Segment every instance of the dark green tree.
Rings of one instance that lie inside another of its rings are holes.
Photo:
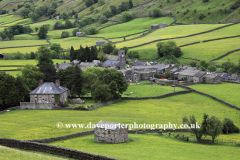
[[[27,8],[24,8],[23,11],[22,9],[20,13],[23,18],[27,18],[30,12],[31,11]]]
[[[89,72],[83,72],[82,77],[83,81],[82,90],[82,95],[87,95],[85,94],[91,93],[91,87],[97,80],[98,82],[98,76],[96,74]]]
[[[46,82],[54,82],[56,78],[56,70],[52,59],[51,58],[51,50],[46,47],[45,45],[42,45],[38,48],[36,60],[38,61],[38,66],[41,72],[44,73],[44,79],[42,79]]]
[[[117,7],[115,5],[111,5],[113,6],[110,6],[110,8],[112,15],[116,15],[117,13]]]
[[[72,85],[72,76],[74,73],[74,66],[70,66],[65,69],[59,69],[59,71],[57,73],[57,77],[59,78],[61,85],[62,86],[68,88],[70,91],[71,93]]]
[[[113,52],[114,48],[114,47],[111,43],[107,43],[102,47],[104,48],[102,48],[104,53],[109,54]]]
[[[98,80],[99,81],[97,81],[92,85],[91,90],[91,94],[94,101],[95,99],[96,103],[99,99],[102,102],[106,102],[110,100],[112,96],[111,95],[109,87],[107,84],[103,84],[102,82]]]
[[[45,39],[47,35],[48,31],[47,27],[43,25],[44,26],[41,26],[39,31],[38,36],[40,39]]]
[[[82,71],[77,65],[75,66],[74,66],[73,70],[73,74],[71,76],[71,94],[74,95],[78,95],[80,98],[80,96],[82,93]]]
[[[159,9],[154,9],[153,12],[153,17],[161,17],[162,15],[161,10]]]
[[[133,3],[132,0],[129,0],[129,8],[132,8],[133,7]]]
[[[208,117],[206,121],[207,121],[207,135],[211,136],[212,138],[212,142],[213,144],[215,139],[221,132],[223,127],[222,123],[220,119],[214,115],[210,115],[212,116]]]

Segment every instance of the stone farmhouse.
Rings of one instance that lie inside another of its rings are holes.
[[[210,83],[215,84],[223,82],[222,81],[221,77],[216,73],[212,72],[214,73],[208,73],[204,78],[204,82],[206,83]]]
[[[42,80],[40,80],[39,83],[40,84],[39,87],[38,87],[28,94],[30,94],[30,102],[33,103],[54,103],[56,102],[55,95],[60,95],[60,101],[64,102],[65,101],[67,100],[68,93],[68,89],[64,87],[60,86],[60,81],[58,80],[56,80],[55,84],[52,82],[46,82],[42,84]]]
[[[182,69],[178,74],[178,79],[182,79],[182,78],[186,77],[187,81],[189,82],[193,82],[193,78],[195,74],[196,75],[200,70],[199,70],[195,67],[187,67],[184,69],[183,67]]]
[[[193,82],[196,83],[203,83],[204,81],[204,77],[206,76],[207,72],[201,71],[200,71],[196,73],[193,78]]]
[[[128,128],[126,126],[119,123],[104,121],[100,121],[96,126],[94,129],[94,136],[95,142],[108,143],[112,144],[115,143],[128,142]]]
[[[105,61],[102,66],[104,68],[109,68],[118,70],[125,69],[126,63],[125,50],[122,50],[122,49],[118,51],[118,59],[117,61],[109,60]]]

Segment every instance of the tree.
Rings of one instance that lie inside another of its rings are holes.
[[[233,121],[229,118],[224,118],[223,122],[221,123],[223,123],[223,127],[222,131],[224,134],[233,133],[238,133],[239,132],[239,128],[234,125]]]
[[[85,0],[85,4],[88,8],[89,7],[94,4],[93,0]]]
[[[36,32],[39,30],[36,26],[35,29]]]
[[[153,17],[161,17],[162,15],[161,11],[159,10],[161,9],[154,9],[153,12]]]
[[[60,55],[61,47],[60,43],[52,43],[50,46],[50,50],[52,50],[56,51],[57,55],[59,56]]]
[[[67,31],[62,31],[61,38],[65,38],[69,37],[69,32]]]
[[[28,16],[30,12],[31,11],[27,8],[23,8],[25,9],[21,10],[20,15],[24,18],[28,17]]]
[[[87,32],[88,35],[92,35],[97,34],[97,30],[94,28],[92,27],[88,29]]]
[[[178,58],[182,55],[182,53],[180,47],[177,47],[176,43],[173,41],[168,41],[166,42],[158,43],[157,46],[158,50],[160,50],[159,53],[160,57],[162,54],[164,57],[168,57],[172,55],[173,55]]]
[[[118,55],[118,49],[116,48],[115,47],[112,53],[112,55]]]
[[[165,72],[165,76],[168,78],[172,78],[171,75],[170,70],[168,68]]]
[[[32,19],[32,21],[36,21],[40,16],[36,13],[34,12],[30,12],[28,15],[28,17]]]
[[[79,32],[79,31],[78,27],[76,30],[75,28],[72,32],[72,36],[76,36],[76,33]]]
[[[133,7],[133,3],[132,0],[129,0],[129,8],[132,8]]]
[[[214,65],[210,65],[208,68],[209,71],[211,72],[215,72],[217,69],[218,68]]]
[[[110,18],[112,15],[111,11],[108,10],[103,13],[103,14],[106,18]]]
[[[70,20],[66,20],[65,23],[65,27],[66,29],[71,28],[73,28],[73,25],[71,21]]]
[[[129,51],[127,55],[127,57],[132,58],[138,59],[140,57],[138,51]]]
[[[110,8],[112,15],[116,15],[117,13],[117,7],[115,5],[111,5],[113,6],[110,6]]]
[[[38,66],[41,72],[44,73],[44,78],[43,80],[47,82],[54,82],[56,78],[56,70],[52,59],[51,58],[51,50],[46,47],[45,45],[42,45],[38,48],[36,60],[38,61]]]
[[[57,2],[52,2],[51,7],[55,9],[56,7],[57,9]]]
[[[209,64],[209,63],[204,60],[200,61],[200,68],[204,71],[208,68]]]
[[[99,53],[97,58],[102,62],[106,61],[107,60],[108,60],[107,56],[103,53]]]
[[[92,6],[90,8],[90,12],[93,13],[95,8]]]
[[[110,100],[111,98],[110,90],[107,84],[103,84],[102,82],[98,80],[99,81],[97,81],[92,85],[91,89],[91,93],[93,100],[95,100],[96,103],[98,99],[99,100],[102,102],[106,102]]]
[[[197,66],[197,62],[193,61],[191,61],[190,64],[191,67],[196,67]]]
[[[210,115],[212,116],[208,117],[206,121],[207,121],[207,134],[212,137],[212,143],[214,143],[215,138],[220,134],[223,127],[222,123],[220,119],[214,115]]]
[[[188,126],[193,134],[195,134],[197,141],[198,142],[200,142],[201,139],[204,134],[206,134],[206,120],[208,117],[208,115],[206,114],[204,114],[202,123],[200,127],[201,128],[197,128],[199,127],[194,115],[190,116],[189,120],[187,117],[183,117],[183,123],[188,125]]]
[[[132,20],[132,15],[131,14],[127,12],[123,12],[122,15],[122,20],[125,22]]]
[[[24,4],[25,9],[26,8],[30,8],[31,6],[31,4],[27,2]]]
[[[157,71],[156,73],[155,71],[154,76],[154,77],[159,79],[160,77],[160,76]]]
[[[226,62],[222,63],[222,67],[224,70],[224,72],[233,71],[235,67],[235,66],[234,62],[233,64],[229,59],[228,62]]]
[[[41,26],[39,31],[38,36],[40,39],[45,39],[47,35],[48,31],[47,27],[43,25],[44,26]]]
[[[81,82],[83,82],[82,87],[82,95],[87,95],[85,94],[91,93],[91,87],[97,80],[98,82],[98,76],[96,74],[89,72],[83,72],[82,77],[83,81]]]
[[[105,16],[101,16],[99,20],[100,23],[103,24],[107,22],[108,20]]]
[[[66,12],[64,12],[62,13],[62,17],[65,21],[68,17],[68,16]]]
[[[125,45],[122,49],[125,51],[125,55],[129,54],[128,53],[129,48],[126,46]]]
[[[72,86],[72,82],[71,84],[72,80],[71,81],[72,77],[72,76],[74,72],[73,73],[74,69],[74,66],[70,66],[65,69],[59,69],[57,73],[57,77],[59,78],[61,85],[62,86],[68,88],[71,92]]]
[[[127,11],[129,8],[129,3],[128,2],[124,2],[124,0],[118,8],[119,11],[122,12]]]
[[[110,43],[106,43],[105,46],[104,44],[102,48],[104,53],[109,54],[113,52],[114,48],[114,46]]]
[[[70,76],[72,77],[71,80],[71,86],[72,84],[71,89],[71,94],[75,94],[79,96],[79,98],[82,93],[82,70],[77,65],[75,66],[74,66],[73,70],[73,74]]]
[[[105,0],[98,0],[99,7],[100,6],[101,6],[105,4]]]

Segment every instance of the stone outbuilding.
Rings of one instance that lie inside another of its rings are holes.
[[[159,28],[159,24],[151,24],[151,29],[155,29]]]
[[[81,32],[76,32],[76,37],[83,37],[85,35]]]
[[[61,19],[61,16],[56,16],[56,19]]]
[[[196,73],[193,78],[193,82],[196,83],[203,83],[204,81],[204,76],[208,73],[204,71],[200,71]]]
[[[217,73],[212,72],[214,73],[211,73],[207,74],[204,78],[205,83],[215,84],[223,82],[222,81],[221,75],[220,77]]]
[[[167,23],[161,23],[160,25],[159,23],[159,28],[164,28],[168,26]]]
[[[119,123],[106,121],[101,121],[95,126],[94,131],[94,136],[95,142],[108,143],[112,144],[115,143],[128,142],[128,130],[127,126],[123,125]]]
[[[100,46],[105,44],[107,42],[103,41],[96,41],[96,46]]]

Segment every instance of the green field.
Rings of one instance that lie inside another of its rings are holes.
[[[67,49],[67,48],[71,48],[72,45],[74,48],[75,49],[79,49],[81,44],[83,47],[96,45],[96,41],[103,40],[102,38],[94,38],[78,37],[68,37],[70,38],[58,39],[51,39],[50,42],[53,43],[60,43],[62,48]]]
[[[37,61],[35,60],[0,60],[0,65],[27,65],[25,64],[37,65]],[[54,64],[59,63],[63,63],[64,61],[69,62],[69,60],[55,59],[53,59]]]
[[[15,35],[13,39],[14,40],[37,40],[40,38],[36,35],[22,34],[18,35]]]
[[[22,53],[24,53],[28,52],[28,53],[37,51],[39,47],[40,46],[36,46],[34,47],[26,47],[16,48],[12,48],[0,49],[0,53],[14,53],[18,51]]]
[[[90,135],[56,142],[49,143],[52,145],[60,146],[83,151],[107,156],[119,159],[130,159],[128,160],[137,159],[169,159],[173,160],[180,159],[195,159],[202,160],[209,159],[213,160],[238,159],[240,158],[239,151],[239,147],[234,146],[214,145],[206,145],[193,143],[189,142],[185,142],[177,139],[171,138],[165,136],[161,136],[154,134],[129,134],[129,142],[122,143],[116,144],[110,144],[96,143],[94,140],[94,135]]]
[[[133,83],[132,85],[130,84],[127,90],[123,93],[122,97],[151,97],[163,95],[165,94],[174,92],[174,87],[168,86],[164,86],[155,84],[151,85],[137,84]],[[181,91],[186,90],[180,87],[175,87],[175,91]]]
[[[99,101],[95,102],[95,100],[91,99],[85,99],[83,98],[81,99],[85,101],[85,104],[72,104],[69,106],[70,108],[82,106],[86,106],[85,107],[99,104],[101,103]]]
[[[16,76],[21,75],[21,72],[20,71],[6,71],[5,73],[12,75],[14,77],[18,77]]]
[[[25,151],[23,150],[10,148],[8,147],[0,146],[0,159],[7,160],[20,160],[18,159],[25,160],[29,159],[40,160],[65,160],[70,158],[65,158],[58,156],[53,155],[45,153],[29,151]]]
[[[203,84],[191,85],[190,87],[199,91],[209,94],[225,101],[229,103],[237,106],[240,107],[240,103],[239,94],[240,85],[239,84],[229,83],[224,82],[220,84]]]
[[[90,111],[80,111],[36,110],[17,110],[4,113],[0,117],[0,126],[2,126],[0,132],[1,137],[6,138],[13,138],[25,140],[34,139],[38,139],[56,137],[88,130],[92,130],[87,128],[68,128],[64,127],[61,129],[57,129],[56,124],[61,121],[64,124],[84,124],[86,125],[90,123],[95,124],[102,120],[122,123],[125,124],[131,124],[135,122],[138,124],[148,123],[146,124],[165,124],[170,122],[173,124],[181,124],[183,116],[195,115],[197,120],[201,121],[202,119],[203,113],[214,114],[222,120],[226,117],[231,118],[238,127],[240,126],[240,115],[238,110],[231,108],[212,99],[195,93],[188,93],[190,94],[178,95],[156,100],[123,100],[113,104]]]
[[[47,38],[61,38],[61,35],[63,31],[65,31],[69,32],[69,36],[73,36],[72,33],[73,30],[77,28],[71,28],[71,29],[57,30],[49,31],[47,35]],[[76,36],[75,34],[74,37]]]
[[[239,63],[240,57],[240,51],[239,51],[232,53],[218,60],[212,62],[216,62],[216,64],[221,64],[228,61],[229,60],[234,63],[237,64]]]
[[[17,47],[26,46],[39,45],[43,44],[47,44],[49,43],[45,41],[47,40],[22,40],[20,41],[14,40],[10,41],[2,41],[0,44],[0,48],[11,47]]]
[[[5,16],[0,16],[0,26],[2,26],[7,23],[10,23],[17,20],[21,19],[21,17],[20,16],[8,15],[3,15]]]

